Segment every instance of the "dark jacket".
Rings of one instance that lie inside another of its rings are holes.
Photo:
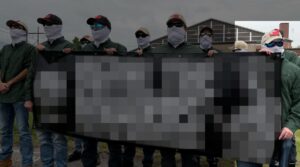
[[[117,51],[117,55],[124,56],[127,54],[127,50],[126,47],[118,43],[112,42],[109,38],[107,41],[99,45],[99,47],[97,47],[94,43],[94,42],[91,43],[85,46],[82,50],[83,51],[100,51],[98,52],[104,51],[104,48],[115,48]]]

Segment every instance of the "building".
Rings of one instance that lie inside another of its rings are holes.
[[[214,33],[213,38],[213,47],[224,52],[231,52],[231,48],[233,44],[236,40],[242,40],[249,44],[249,51],[256,51],[260,49],[260,43],[261,39],[265,32],[262,32],[244,27],[235,25],[234,23],[230,23],[214,19],[209,19],[194,25],[187,27],[187,43],[195,45],[199,45],[199,36],[201,29],[205,27],[209,27],[213,29]],[[289,38],[289,23],[282,23],[278,26],[283,33],[283,35],[285,42],[285,48],[293,50],[300,53],[300,49],[293,49],[291,45],[292,41]],[[151,41],[152,46],[155,47],[160,45],[166,43],[167,39],[167,36],[164,36]]]

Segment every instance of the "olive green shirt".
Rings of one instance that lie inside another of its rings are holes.
[[[25,69],[29,69],[26,78],[12,85],[9,91],[3,94],[0,94],[0,103],[11,103],[20,102],[28,100],[31,100],[33,96],[32,93],[33,68],[33,61],[37,55],[36,48],[26,42],[21,42],[14,45],[9,44],[3,47],[0,53],[0,65],[1,77],[1,81],[5,83],[17,76],[21,72]]]

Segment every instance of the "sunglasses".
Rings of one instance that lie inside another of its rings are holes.
[[[205,36],[206,35],[211,37],[212,35],[212,33],[208,32],[202,32],[204,33],[200,33],[200,36]]]
[[[100,23],[96,23],[92,25],[90,25],[90,26],[92,30],[100,30],[104,28],[106,26]]]
[[[282,40],[278,41],[273,41],[267,44],[264,45],[267,46],[269,48],[276,46],[281,47],[283,46],[283,41]]]
[[[42,25],[45,26],[51,26],[55,24],[48,22],[46,22]]]
[[[168,28],[170,28],[174,26],[178,27],[182,27],[185,25],[181,22],[168,22],[167,24]]]
[[[136,38],[142,37],[143,38],[147,37],[148,35],[144,33],[140,32],[135,34]]]

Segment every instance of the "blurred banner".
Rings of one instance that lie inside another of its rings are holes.
[[[217,54],[213,57],[207,57],[203,54],[157,54],[147,57],[141,57],[127,56],[123,57],[88,54],[84,55],[70,55],[53,59],[54,53],[38,57],[37,64],[37,70],[34,85],[35,107],[35,119],[37,128],[51,130],[56,132],[74,136],[95,138],[101,141],[116,142],[179,149],[188,149],[197,153],[232,159],[263,163],[268,162],[272,156],[276,134],[280,131],[281,123],[281,104],[280,100],[281,68],[281,60],[278,58],[262,56],[257,53],[223,53]]]

